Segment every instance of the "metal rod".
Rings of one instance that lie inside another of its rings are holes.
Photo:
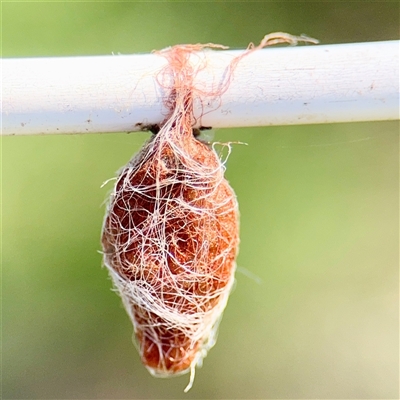
[[[400,41],[271,48],[256,51],[242,58],[234,70],[227,90],[220,96],[211,96],[197,99],[195,111],[199,125],[215,127],[233,127],[385,120],[399,119],[399,55]],[[143,55],[49,58],[2,59],[2,135],[103,133],[140,131],[144,125],[160,124],[169,113],[163,102],[168,94],[166,89],[160,86],[160,72],[166,65],[165,57],[155,54]],[[227,77],[227,71],[232,60],[245,50],[233,50],[217,51],[207,50],[193,55],[193,63],[204,66],[195,77],[195,87],[206,92],[217,90]]]

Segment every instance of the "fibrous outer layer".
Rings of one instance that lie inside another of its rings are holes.
[[[234,192],[224,177],[225,166],[212,147],[197,140],[193,134],[193,127],[197,121],[193,114],[193,104],[195,97],[204,107],[203,96],[217,101],[228,88],[237,65],[242,58],[263,47],[279,43],[295,44],[299,41],[317,43],[315,39],[278,32],[266,35],[258,46],[250,45],[247,51],[232,60],[227,67],[225,78],[214,88],[206,90],[207,85],[194,87],[194,77],[208,65],[204,58],[199,56],[200,63],[194,68],[189,59],[206,47],[227,48],[220,45],[179,45],[157,53],[167,59],[167,65],[158,76],[158,82],[167,95],[164,102],[170,113],[161,125],[161,129],[121,171],[110,199],[103,227],[102,242],[105,263],[133,324],[142,361],[154,376],[172,376],[191,371],[191,379],[186,390],[190,388],[193,381],[195,365],[200,365],[207,352],[215,343],[217,327],[234,281],[235,262],[239,240],[238,206]]]
[[[155,376],[170,376],[194,370],[214,344],[218,324],[234,281],[235,259],[238,247],[238,206],[234,192],[224,177],[225,167],[213,148],[195,138],[191,127],[177,117],[166,124],[121,171],[112,194],[103,227],[102,242],[105,264],[132,320],[142,361]]]

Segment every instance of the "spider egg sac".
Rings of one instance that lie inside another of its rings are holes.
[[[143,363],[154,376],[167,377],[191,372],[190,382],[186,390],[190,389],[194,376],[194,370],[215,343],[217,328],[234,281],[235,263],[239,241],[238,205],[235,194],[224,176],[225,167],[212,147],[196,139],[189,124],[176,121],[166,123],[144,146],[140,152],[121,170],[109,202],[103,226],[102,243],[105,265],[132,321],[139,352]]]
[[[209,349],[215,344],[218,325],[234,282],[235,262],[239,241],[239,216],[236,196],[224,176],[225,167],[213,147],[196,139],[193,128],[203,118],[194,116],[194,102],[203,112],[211,104],[221,104],[221,97],[227,90],[233,79],[233,73],[241,59],[265,47],[281,43],[295,44],[299,42],[318,43],[317,39],[279,32],[266,35],[257,47],[250,43],[247,50],[232,59],[221,76],[216,81],[204,49],[226,49],[226,46],[213,44],[179,45],[155,52],[166,59],[166,65],[156,76],[155,83],[161,87],[162,101],[168,112],[167,117],[161,125],[152,125],[155,134],[120,172],[108,205],[102,232],[103,261],[133,323],[138,349],[143,363],[154,376],[167,377],[190,372],[190,381],[185,391],[192,386],[196,366],[200,366]],[[198,82],[199,72],[207,70],[211,73],[207,82]]]

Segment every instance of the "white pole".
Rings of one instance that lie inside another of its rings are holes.
[[[220,98],[202,99],[202,109],[197,102],[196,116],[203,115],[198,124],[214,127],[233,127],[387,120],[399,119],[399,41],[272,48],[255,51],[242,59],[235,70],[229,88]],[[154,53],[145,55],[49,58],[2,59],[2,135],[97,133],[102,132],[126,132],[140,130],[142,125],[161,123],[168,113],[163,104],[167,92],[161,88],[157,81],[157,75],[166,63],[164,58]],[[195,86],[206,90],[218,87],[231,60],[244,51],[213,51],[209,50],[196,55],[192,62],[206,61],[206,68],[199,73],[195,81]]]

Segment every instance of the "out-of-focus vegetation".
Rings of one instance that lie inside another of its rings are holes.
[[[219,130],[216,140],[248,142],[248,146],[236,145],[228,163],[227,176],[237,193],[241,210],[241,246],[237,284],[224,315],[217,344],[198,371],[193,389],[187,394],[182,393],[189,377],[166,380],[155,379],[145,370],[131,341],[132,328],[101,264],[99,237],[104,212],[102,204],[110,187],[100,188],[140,147],[147,134],[14,137],[2,138],[3,229],[2,233],[3,289],[3,399],[198,398],[398,398],[399,356],[398,304],[399,296],[399,153],[399,122],[363,123]],[[398,2],[241,2],[186,2],[2,3],[2,49],[4,57],[89,55],[146,52],[179,43],[215,42],[241,48],[275,30],[317,37],[323,44],[398,39],[399,7]]]

